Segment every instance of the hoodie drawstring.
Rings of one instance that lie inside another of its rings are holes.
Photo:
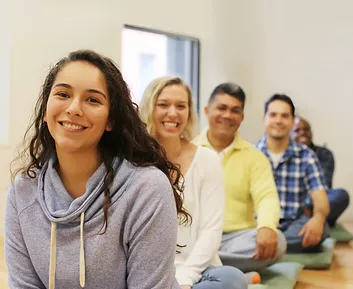
[[[49,275],[49,289],[54,289],[55,287],[55,280],[56,260],[56,223],[52,222],[51,225],[51,232],[50,251],[50,256]]]
[[[51,233],[50,250],[50,254],[49,277],[49,289],[54,289],[55,287],[55,282],[56,260],[56,223],[52,221],[51,226]],[[83,289],[85,286],[85,263],[84,244],[84,240],[83,236],[84,230],[84,212],[81,213],[80,224],[80,278],[80,284]]]
[[[83,231],[84,227],[84,212],[81,213],[80,232],[80,284],[83,289],[85,286],[85,263],[84,244]]]

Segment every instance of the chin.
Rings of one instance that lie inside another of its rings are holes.
[[[164,132],[166,131],[158,133],[157,132],[158,137],[163,138],[178,138],[180,137],[180,133],[178,132]]]
[[[285,136],[287,135],[272,134],[270,134],[270,137],[277,140],[281,140],[287,137]]]
[[[282,140],[286,138],[288,136],[284,135],[275,135],[271,137],[278,140]]]
[[[234,132],[231,130],[223,130],[219,132],[219,134],[225,137],[234,137],[235,133],[235,130]]]
[[[57,151],[60,150],[60,152],[65,153],[74,153],[79,151],[82,150],[82,145],[80,144],[76,141],[57,141],[55,142],[56,146],[56,149]]]

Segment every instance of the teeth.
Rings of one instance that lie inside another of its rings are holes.
[[[169,122],[164,122],[164,126],[169,127],[177,127],[177,123]]]
[[[72,124],[66,123],[62,123],[63,126],[69,128],[69,129],[80,130],[84,128],[84,127]]]

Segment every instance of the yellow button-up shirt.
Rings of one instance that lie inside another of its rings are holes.
[[[222,163],[224,170],[226,201],[225,207],[224,232],[227,233],[258,227],[257,228],[267,227],[276,231],[279,223],[280,213],[280,205],[277,191],[272,172],[271,166],[266,156],[259,150],[250,143],[242,139],[237,132],[235,139],[222,157]],[[207,132],[206,130],[193,140],[195,144],[214,149],[209,142],[207,138]],[[255,220],[255,212],[257,216]]]

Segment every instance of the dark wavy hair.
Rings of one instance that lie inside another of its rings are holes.
[[[148,133],[144,123],[139,118],[137,104],[132,102],[130,91],[119,70],[112,60],[89,50],[78,50],[61,59],[49,72],[45,80],[40,94],[36,104],[32,122],[26,132],[22,143],[24,147],[18,158],[23,161],[22,166],[13,173],[13,177],[22,172],[32,179],[36,177],[37,173],[55,152],[55,142],[48,129],[47,123],[43,121],[49,96],[54,82],[58,74],[65,65],[77,61],[85,61],[100,69],[105,78],[110,98],[109,120],[112,126],[112,131],[105,131],[98,145],[102,159],[107,171],[103,186],[105,197],[103,205],[104,215],[104,223],[100,232],[105,234],[108,224],[108,210],[111,202],[109,188],[114,176],[112,164],[115,157],[121,157],[140,167],[154,166],[161,170],[169,179],[173,190],[179,220],[181,224],[187,223],[192,219],[183,206],[182,194],[183,188],[183,179],[179,168],[169,161],[164,150],[154,138]]]

